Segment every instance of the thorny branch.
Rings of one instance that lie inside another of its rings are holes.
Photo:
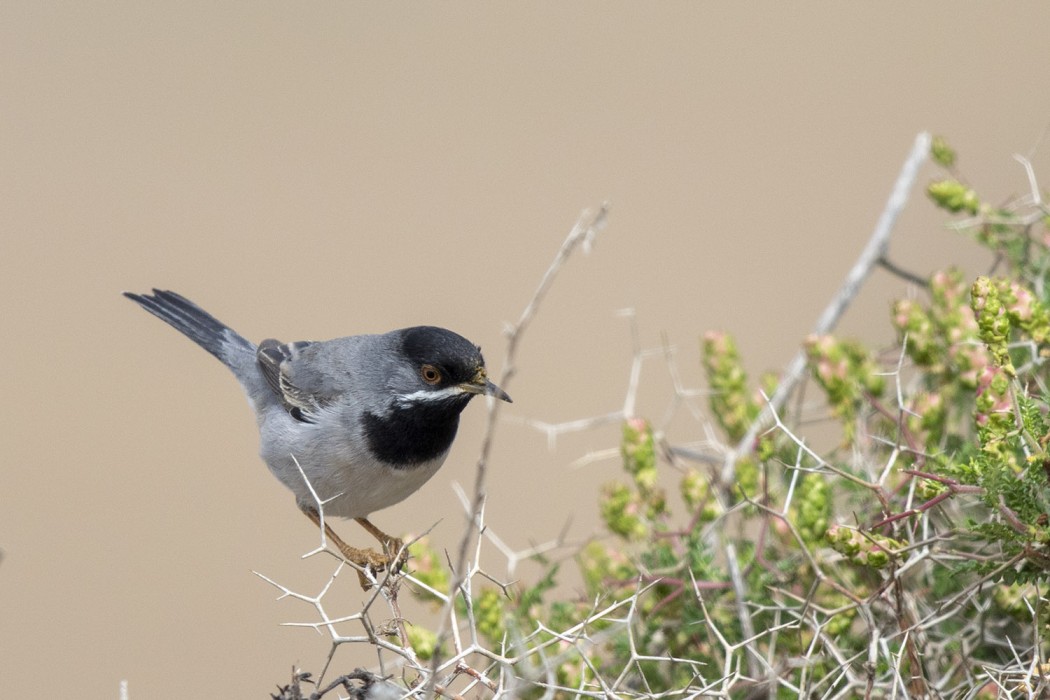
[[[596,212],[584,211],[568,235],[517,322],[507,330],[507,348],[499,384],[506,389],[516,370],[515,365],[519,343],[561,269],[575,250],[582,248],[587,252],[595,237],[605,228],[607,221],[608,205],[604,203]],[[467,560],[471,542],[481,530],[481,517],[486,496],[487,468],[501,402],[489,400],[488,404],[487,425],[482,441],[480,454],[476,466],[472,514],[461,539],[453,572],[454,578],[451,587],[453,594],[447,602],[438,636],[439,650],[450,633],[449,621],[455,594],[468,579]],[[432,684],[441,661],[440,653],[436,652],[431,664],[431,678],[427,686]]]
[[[1011,638],[1007,621],[996,619],[982,588],[1017,566],[1023,557],[1046,556],[1041,552],[1027,552],[999,561],[994,552],[951,547],[959,531],[943,524],[958,516],[963,495],[982,495],[982,490],[929,471],[921,440],[909,427],[908,389],[901,385],[907,339],[894,372],[897,406],[866,395],[869,424],[896,425],[895,436],[865,435],[848,466],[822,455],[784,420],[781,410],[806,367],[800,352],[747,437],[730,449],[710,439],[711,452],[724,454],[722,478],[733,477],[737,460],[749,453],[762,430],[778,433],[798,456],[771,462],[758,493],[735,498],[733,507],[709,521],[694,513],[688,523],[656,534],[681,559],[666,567],[640,567],[638,576],[602,579],[609,596],[596,595],[580,622],[558,630],[542,619],[494,644],[478,632],[473,585],[478,574],[506,591],[508,587],[479,568],[481,541],[493,543],[506,555],[509,569],[520,560],[560,545],[561,540],[517,552],[484,526],[486,472],[498,407],[491,404],[472,494],[458,493],[469,519],[459,547],[448,563],[454,579],[448,593],[435,590],[408,573],[403,578],[443,604],[438,648],[451,648],[444,656],[421,662],[406,639],[396,597],[376,592],[358,614],[331,618],[322,603],[343,565],[316,595],[301,595],[270,581],[282,594],[313,606],[320,621],[299,624],[330,634],[334,649],[345,642],[375,647],[383,674],[390,663],[416,677],[398,688],[404,697],[514,697],[524,688],[546,692],[545,696],[651,698],[740,697],[975,697],[976,690],[997,688],[1000,696],[1038,697],[1047,690],[1050,666],[1043,664],[1044,640]],[[806,479],[841,480],[876,505],[854,516],[851,532],[891,554],[887,566],[857,578],[846,556],[806,539],[793,508]],[[885,265],[888,238],[929,146],[929,135],[920,134],[873,234],[843,286],[817,323],[817,332],[830,332],[875,265]],[[508,332],[508,350],[500,384],[505,385],[514,373],[517,346],[556,275],[575,248],[586,245],[604,224],[605,208],[578,221],[518,321]],[[688,630],[690,643],[703,650],[705,662],[659,647],[660,637],[644,638],[646,617],[665,613],[687,601],[704,611]],[[704,579],[685,559],[685,539],[700,530],[723,534],[718,554],[728,573]],[[955,566],[964,557],[990,571],[954,596],[930,597],[934,579],[929,570]],[[553,427],[531,421],[552,436],[563,430],[590,427],[607,418],[622,420],[631,409],[643,352],[635,338],[635,358],[624,408],[601,417]],[[964,666],[974,650],[990,646],[1011,651],[1014,663],[974,668]],[[658,688],[647,679],[646,665],[680,668],[686,680],[676,687]],[[595,659],[603,645],[614,639],[626,649],[627,662],[612,670]],[[1045,590],[1024,591],[1033,627],[1045,616]],[[707,453],[661,444],[662,452],[676,468],[682,458],[707,460]],[[1028,525],[1006,503],[999,503],[1000,522],[1020,532]],[[395,618],[388,626],[373,624],[370,608],[385,604]],[[569,684],[557,672],[568,660],[588,672]],[[677,401],[701,394],[682,387],[666,350]],[[792,542],[793,561],[777,561],[777,542]],[[744,539],[729,532],[746,512],[750,529]],[[924,479],[937,482],[944,491],[932,497],[916,485]],[[880,529],[906,543],[899,547],[880,544]],[[779,468],[786,492],[769,486],[771,475]],[[341,627],[361,624],[364,634],[345,635]],[[770,596],[753,598],[757,579]],[[835,630],[847,618],[850,632]],[[846,635],[862,647],[844,643]]]
[[[927,158],[931,141],[930,133],[922,132],[916,138],[911,150],[902,167],[886,205],[867,244],[837,293],[818,319],[814,329],[815,334],[822,335],[830,332],[849,306],[874,267],[885,259],[890,237],[897,219],[906,204],[920,167]],[[738,461],[751,454],[756,438],[768,424],[772,412],[780,410],[804,375],[806,360],[805,352],[800,350],[787,366],[767,407],[736,446],[726,454],[720,478],[722,488],[730,488]]]

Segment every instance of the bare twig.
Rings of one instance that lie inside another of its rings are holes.
[[[296,593],[266,578],[284,597],[307,604],[315,619],[293,623],[332,638],[328,664],[341,644],[356,644],[376,653],[378,674],[401,673],[390,697],[494,699],[523,696],[600,698],[799,697],[973,697],[976,691],[1041,698],[1050,682],[1045,639],[1038,622],[1045,617],[1046,585],[1000,584],[1032,565],[1050,571],[1050,559],[1036,543],[1016,553],[968,537],[962,520],[988,499],[986,487],[963,483],[966,473],[940,467],[960,460],[926,425],[930,376],[911,350],[922,338],[915,334],[878,358],[894,381],[895,400],[862,393],[845,449],[823,450],[801,430],[811,419],[797,390],[798,413],[786,417],[782,408],[805,369],[804,361],[767,403],[749,438],[729,449],[699,413],[692,413],[703,434],[683,447],[669,447],[663,434],[653,435],[659,456],[685,476],[699,474],[687,461],[710,462],[732,469],[767,426],[776,446],[732,499],[704,472],[703,491],[691,485],[684,519],[676,508],[632,511],[652,527],[644,539],[621,538],[584,553],[582,571],[591,599],[547,599],[548,578],[534,588],[519,586],[514,576],[522,561],[574,548],[563,537],[523,548],[486,527],[486,473],[498,411],[491,405],[472,492],[455,487],[467,519],[462,538],[446,557],[452,581],[448,589],[419,572],[387,579],[352,616],[332,616],[325,601],[344,565],[309,594]],[[888,237],[928,145],[920,135],[875,231],[839,293],[817,323],[817,332],[831,331],[875,265],[885,265]],[[513,375],[518,344],[564,262],[603,225],[604,209],[574,227],[515,326],[510,327],[502,385]],[[418,630],[405,627],[398,598],[398,582],[442,607],[434,660],[421,660],[411,646]],[[632,416],[643,361],[654,353],[643,349],[632,316],[632,362],[624,404],[614,413],[558,425],[539,424],[549,437]],[[1027,536],[1047,525],[1000,495],[995,523]],[[671,373],[675,396],[664,422],[701,393],[684,387],[674,368],[666,339],[661,350]],[[821,537],[830,519],[852,521],[850,542]],[[359,695],[361,679],[350,675],[316,688]],[[506,558],[505,572],[482,569],[482,547]],[[1029,439],[1027,469],[1042,468],[1043,444]],[[1034,341],[1028,349],[1033,367],[1044,361]],[[613,449],[592,452],[587,459],[620,454]],[[838,481],[850,498],[825,489]],[[890,553],[881,564],[871,553]],[[661,471],[661,482],[676,475]]]
[[[867,244],[837,293],[819,318],[814,329],[814,334],[825,334],[831,331],[855,297],[874,266],[885,257],[892,231],[899,215],[905,206],[921,165],[925,162],[930,147],[931,139],[929,132],[922,132],[916,138],[911,150],[902,167],[886,205]],[[806,355],[801,349],[788,365],[773,396],[759,418],[753,422],[749,430],[734,448],[726,455],[720,477],[722,488],[728,488],[733,481],[736,465],[739,460],[751,454],[757,437],[767,425],[772,413],[780,409],[802,377],[805,369]]]
[[[536,290],[517,321],[507,332],[507,348],[499,384],[506,389],[516,371],[516,361],[519,344],[558,274],[573,252],[579,248],[588,249],[595,237],[606,226],[608,209],[607,204],[603,204],[596,212],[587,211],[583,212],[563,243]],[[501,402],[490,399],[488,407],[487,427],[482,440],[480,454],[476,465],[472,515],[461,538],[454,569],[454,578],[450,589],[453,593],[446,604],[437,637],[438,641],[436,646],[438,650],[451,633],[449,620],[456,593],[468,579],[467,561],[471,543],[480,530],[480,517],[486,497],[487,466],[495,433],[496,422]],[[431,674],[426,690],[431,690],[436,679],[436,673],[442,661],[440,651],[434,653],[431,665]]]

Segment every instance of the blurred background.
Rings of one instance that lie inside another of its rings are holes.
[[[482,344],[494,373],[502,370],[504,324],[516,320],[579,213],[609,200],[609,224],[591,253],[570,260],[524,340],[490,466],[488,523],[515,550],[550,540],[564,530],[577,543],[598,532],[598,485],[618,475],[616,458],[575,465],[587,453],[617,446],[617,425],[563,436],[554,448],[525,421],[567,421],[616,411],[623,403],[633,350],[630,324],[617,312],[633,307],[643,348],[670,343],[686,387],[702,390],[698,344],[708,328],[735,333],[752,372],[784,367],[863,247],[918,131],[941,133],[960,153],[960,167],[983,198],[996,202],[1028,190],[1014,153],[1028,154],[1042,179],[1050,179],[1047,5],[1034,2],[990,5],[892,2],[875,5],[603,2],[480,4],[26,2],[0,4],[0,317],[3,321],[0,494],[0,686],[8,698],[62,688],[84,698],[116,698],[125,679],[132,698],[176,697],[190,687],[233,697],[265,697],[295,664],[317,673],[329,649],[326,636],[279,623],[316,619],[310,607],[278,596],[253,570],[307,594],[320,591],[332,569],[330,559],[299,560],[318,543],[315,531],[257,457],[255,424],[232,376],[216,360],[120,296],[121,290],[175,289],[252,338],[319,339],[423,323],[447,326]],[[434,546],[455,550],[465,520],[452,484],[470,489],[486,413],[479,401],[465,413],[460,437],[444,469],[410,500],[373,516],[377,525],[396,534],[432,530]],[[891,258],[922,276],[953,262],[975,274],[990,263],[969,241],[951,232],[920,190],[938,171],[928,165],[891,241]],[[889,300],[916,291],[885,272],[876,272],[838,330],[879,346],[892,345]],[[652,359],[642,373],[638,412],[660,420],[672,401],[667,368]],[[665,425],[675,443],[704,440],[704,423],[683,410]],[[363,596],[350,576],[326,600],[333,615],[356,612]],[[332,669],[375,664],[367,649],[342,647]],[[335,523],[349,542],[369,542],[355,524]]]

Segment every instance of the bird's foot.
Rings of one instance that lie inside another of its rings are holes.
[[[390,537],[382,542],[385,555],[389,566],[393,573],[399,573],[407,562],[409,557],[408,550],[400,538]]]
[[[358,566],[358,577],[363,589],[368,590],[379,581],[379,575],[384,571],[390,571],[392,576],[398,576],[408,559],[408,553],[401,540],[397,538],[391,538],[383,543],[384,552],[380,553],[371,548],[361,550],[353,548],[349,548],[354,553],[362,556],[352,559],[348,552],[341,552],[345,558]]]
[[[382,553],[370,548],[359,549],[338,541],[337,546],[343,558],[355,566],[362,589],[369,590],[378,582],[383,571],[390,570],[394,575],[399,572],[403,562],[399,560],[394,562],[398,549],[393,556],[386,553]]]
[[[340,538],[328,524],[324,522],[324,531],[329,541],[335,545],[344,560],[354,565],[363,589],[368,590],[379,581],[379,574],[388,570],[394,575],[398,574],[408,558],[407,550],[400,539],[385,534],[365,519],[358,519],[359,522],[367,523],[366,529],[375,536],[383,546],[384,552],[380,553],[373,549],[363,549],[350,546]],[[320,517],[316,510],[304,509],[304,514],[317,525],[321,525]]]
[[[357,522],[380,542],[386,555],[389,567],[393,573],[397,574],[407,562],[409,555],[407,548],[401,539],[388,535],[373,524],[366,518],[356,518]]]

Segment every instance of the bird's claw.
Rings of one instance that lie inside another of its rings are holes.
[[[408,558],[408,553],[401,540],[393,538],[389,541],[384,543],[384,550],[383,554],[373,549],[356,550],[353,557],[348,556],[344,557],[358,567],[358,577],[363,589],[367,590],[378,584],[381,573],[389,570],[394,577],[399,574],[407,562]]]
[[[406,563],[409,557],[408,549],[400,538],[395,538],[391,537],[383,543],[387,563],[394,574],[399,573]]]

